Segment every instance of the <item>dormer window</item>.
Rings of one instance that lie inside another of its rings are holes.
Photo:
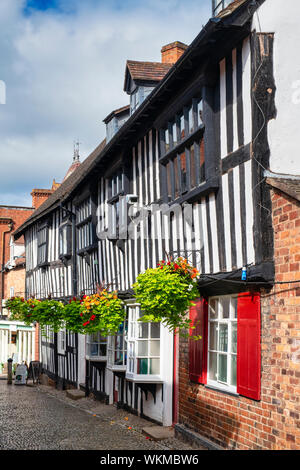
[[[152,91],[155,88],[152,86],[140,86],[136,88],[136,89],[130,96],[130,114],[132,115],[141,104]]]
[[[103,122],[106,124],[106,138],[107,142],[113,138],[114,136],[125,123],[129,117],[130,113],[130,106],[128,105],[113,111],[105,118]]]

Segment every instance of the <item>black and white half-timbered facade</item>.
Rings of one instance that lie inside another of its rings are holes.
[[[138,274],[170,255],[186,257],[201,273],[199,281],[199,301],[190,316],[201,320],[202,341],[190,346],[190,379],[222,391],[259,401],[260,389],[259,329],[254,327],[246,313],[258,310],[260,289],[274,281],[272,226],[268,213],[271,204],[269,192],[263,182],[265,169],[270,169],[270,151],[267,135],[267,123],[276,117],[272,30],[260,31],[257,16],[262,8],[270,8],[270,1],[214,2],[214,14],[189,47],[176,42],[170,45],[180,56],[175,66],[171,59],[157,63],[127,61],[124,90],[130,95],[130,107],[121,108],[107,117],[108,137],[28,220],[16,234],[26,236],[26,296],[67,298],[84,293],[94,293],[98,284],[105,284],[118,291],[126,303],[127,319],[115,337],[106,339],[98,335],[86,337],[62,332],[41,340],[43,368],[58,383],[84,387],[87,391],[165,425],[170,425],[178,420],[178,373],[181,342],[171,333],[158,324],[141,325],[137,321],[141,313],[133,295],[132,286]],[[240,294],[255,291],[249,304]]]

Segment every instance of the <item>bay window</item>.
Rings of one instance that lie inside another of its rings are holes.
[[[137,381],[153,381],[157,382],[161,381],[162,374],[161,353],[161,340],[163,326],[159,323],[140,322],[139,320],[143,315],[139,306],[135,304],[128,307],[128,353],[127,372],[126,377],[131,378]]]

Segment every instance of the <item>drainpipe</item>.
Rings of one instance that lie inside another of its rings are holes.
[[[8,226],[8,230],[4,230],[2,233],[2,253],[1,274],[1,285],[0,306],[0,310],[2,316],[3,309],[2,304],[4,296],[4,276],[5,270],[4,272],[5,260],[5,234],[11,232],[13,228],[13,221],[11,218],[1,217],[0,220],[6,222]]]

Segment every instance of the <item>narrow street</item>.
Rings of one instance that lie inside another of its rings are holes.
[[[153,425],[147,421],[126,412],[98,402],[90,398],[74,401],[66,397],[66,392],[57,390],[51,387],[41,385],[32,387],[26,386],[7,385],[6,380],[0,380],[0,450],[140,450],[192,450],[190,446],[174,438],[158,442],[151,441],[142,434],[142,427]]]

